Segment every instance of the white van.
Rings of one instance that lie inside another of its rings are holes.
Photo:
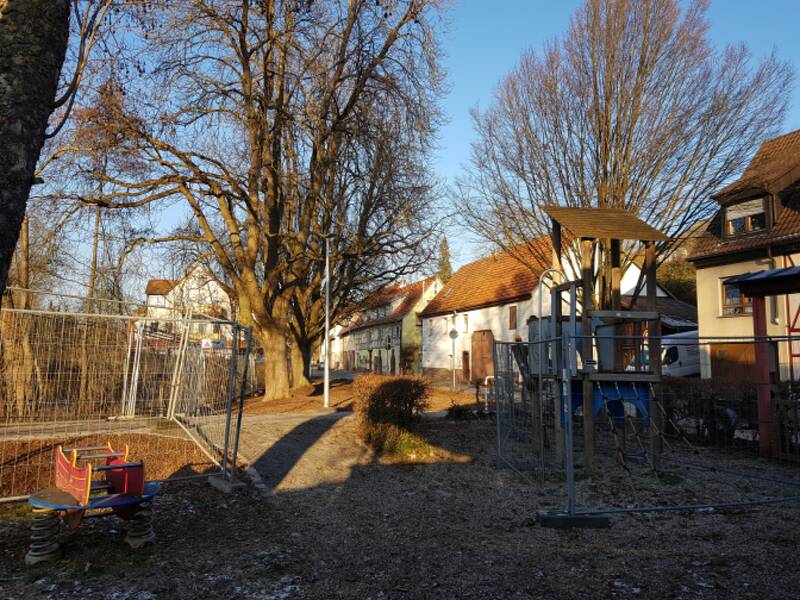
[[[662,374],[667,376],[678,377],[700,376],[700,362],[699,339],[698,331],[694,330],[670,335],[662,337]]]

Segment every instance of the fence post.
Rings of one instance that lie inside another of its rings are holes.
[[[187,320],[180,320],[183,327],[174,366],[167,412],[167,418],[170,419],[174,418],[180,380],[183,374],[183,370],[185,355],[188,345],[189,334],[191,327],[191,319],[186,315]]]
[[[132,347],[134,336],[134,330],[129,326],[127,352],[125,362],[125,369],[123,375],[123,384],[121,406],[121,414],[123,417],[126,413],[128,389],[128,372],[129,372],[131,357]]]
[[[231,468],[232,474],[232,478],[236,478],[238,453],[245,395],[245,388],[247,381],[249,365],[249,361],[252,345],[252,327],[246,327],[244,330],[246,338],[246,344],[245,355],[243,361],[243,371],[240,384],[239,401],[239,408],[237,418],[236,432],[233,443],[232,463]]]
[[[130,382],[130,386],[128,392],[128,397],[125,415],[131,417],[135,416],[135,408],[138,391],[138,387],[144,331],[147,320],[145,320],[136,324],[137,331],[136,336],[136,347],[134,355],[134,362]]]
[[[562,346],[564,352],[561,363],[561,385],[562,407],[565,422],[564,431],[564,437],[566,472],[567,502],[567,515],[573,516],[575,511],[575,489],[573,435],[573,418],[571,388],[570,350],[572,342],[571,332],[565,332],[562,328],[563,342]]]
[[[229,367],[229,374],[227,390],[226,422],[222,461],[221,465],[223,478],[231,482],[231,476],[228,472],[227,463],[230,439],[230,429],[232,414],[233,399],[235,387],[235,381],[237,370],[237,361],[240,325],[235,322],[232,326],[231,341],[231,355]]]

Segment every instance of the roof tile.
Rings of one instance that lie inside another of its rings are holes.
[[[513,254],[509,252],[498,253],[462,266],[453,276],[421,313],[423,317],[468,310],[529,298],[538,282],[539,274],[547,268],[551,245],[549,236],[544,236],[533,243],[533,249],[526,245],[518,247]],[[529,262],[522,263],[526,256]]]
[[[180,283],[180,280],[164,279],[150,279],[147,283],[145,291],[146,295],[166,295]]]
[[[722,202],[727,198],[751,190],[769,191],[774,193],[781,190],[772,189],[785,177],[800,166],[800,129],[766,141],[761,145],[740,178],[730,184],[715,194],[714,197]]]

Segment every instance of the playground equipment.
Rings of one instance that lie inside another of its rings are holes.
[[[63,449],[59,445],[54,452],[54,465],[55,479],[54,486],[35,493],[27,500],[33,507],[34,517],[32,525],[31,546],[25,558],[26,564],[30,565],[57,558],[60,551],[58,536],[62,520],[69,529],[75,530],[84,518],[88,518],[115,515],[130,523],[125,540],[133,549],[156,540],[151,521],[150,504],[160,490],[159,482],[145,482],[143,462],[128,462],[129,449],[127,445],[116,451],[108,445]],[[95,473],[103,473],[104,480],[92,480]],[[103,465],[93,466],[92,460],[103,460]]]
[[[574,443],[585,471],[594,469],[595,434],[602,422],[610,428],[619,459],[625,461],[626,418],[637,417],[637,440],[649,438],[648,450],[638,449],[637,457],[643,456],[657,469],[661,445],[660,411],[651,408],[651,399],[658,396],[661,377],[661,322],[657,307],[655,243],[668,240],[663,234],[623,210],[543,207],[552,224],[552,267],[540,276],[538,316],[529,322],[528,343],[495,344],[495,389],[498,419],[498,450],[501,460],[513,468],[560,471],[571,466]],[[632,254],[639,255],[633,245],[638,242],[644,245],[643,277],[633,298],[622,296],[622,242]],[[548,278],[550,293],[549,316],[545,316],[542,303]],[[578,426],[577,440],[572,439],[573,418]],[[568,233],[567,244],[562,237],[562,226]],[[599,293],[595,294],[595,279],[599,280]]]

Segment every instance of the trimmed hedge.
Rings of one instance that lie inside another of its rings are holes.
[[[378,452],[393,452],[412,426],[416,418],[428,406],[429,383],[425,378],[414,376],[398,376],[364,375],[356,378],[353,385],[354,403],[353,403],[358,436]]]

